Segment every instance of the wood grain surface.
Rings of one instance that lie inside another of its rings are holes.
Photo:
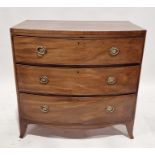
[[[48,94],[77,95],[105,95],[110,94],[131,93],[135,93],[137,88],[139,74],[139,70],[140,70],[139,66],[123,67],[117,67],[111,68],[113,67],[101,68],[66,68],[68,69],[61,67],[41,67],[22,65],[17,65],[17,75],[18,79],[19,91],[25,92],[38,93]],[[113,85],[109,85],[107,84],[107,80],[109,76],[111,76],[115,77],[117,82]],[[43,76],[47,76],[48,78],[48,83],[46,84],[40,84],[40,77],[42,77]]]
[[[88,38],[97,37],[97,38],[104,37],[130,37],[128,36],[134,37],[145,36],[146,31],[140,27],[128,21],[57,21],[37,20],[27,20],[11,28],[11,33],[14,35],[33,36],[37,36],[56,37],[84,37]]]
[[[40,122],[58,124],[72,125],[76,124],[87,125],[95,125],[107,123],[122,122],[128,121],[132,119],[133,114],[136,100],[136,96],[134,95],[127,95],[111,97],[74,97],[46,96],[32,95],[28,94],[20,93],[20,107],[22,115],[22,118],[25,119]],[[45,113],[41,111],[41,106],[42,106],[47,104],[48,108],[48,112]],[[106,110],[107,106],[111,106],[115,107],[113,112],[107,112]]]
[[[14,37],[15,53],[15,58],[16,62],[20,63],[31,64],[46,64],[69,65],[105,65],[122,64],[126,64],[139,63],[141,62],[142,52],[144,42],[144,38],[128,38],[106,39],[97,39],[93,40],[91,39],[87,40],[81,39],[55,39],[49,38],[27,37],[21,37],[17,36],[19,37]],[[41,46],[46,48],[47,52],[44,56],[40,57],[38,57],[37,52],[37,47],[41,47]],[[112,47],[116,47],[119,51],[118,55],[114,56],[110,56],[110,50]]]

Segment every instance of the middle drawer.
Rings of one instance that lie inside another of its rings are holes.
[[[45,94],[80,95],[100,95],[128,93],[134,93],[137,91],[137,87],[139,75],[140,68],[139,66],[117,67],[95,68],[78,68],[56,67],[39,67],[35,66],[21,65],[17,64],[16,66],[17,70],[18,86],[19,91],[21,92],[40,93]]]

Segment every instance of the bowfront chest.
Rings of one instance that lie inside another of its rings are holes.
[[[95,22],[66,21],[34,21],[28,20],[12,28],[11,31],[13,54],[19,113],[20,138],[24,136],[28,124],[43,124],[55,126],[63,128],[101,128],[109,125],[118,124],[122,124],[126,125],[129,137],[133,139],[133,129],[139,81],[146,31],[143,29],[129,22],[124,21],[114,22],[107,22],[99,21]]]

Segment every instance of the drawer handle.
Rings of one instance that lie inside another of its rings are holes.
[[[47,49],[45,47],[41,46],[40,46],[38,47],[37,48],[37,55],[38,57],[42,57],[47,53]]]
[[[109,105],[105,108],[106,112],[112,112],[110,113],[114,112],[115,108],[113,106],[109,106]]]
[[[115,47],[111,47],[110,50],[110,54],[111,56],[115,56],[119,54],[119,49]]]
[[[45,113],[47,113],[49,111],[49,107],[47,105],[43,105],[40,107],[42,112]]]
[[[109,85],[113,85],[117,83],[117,81],[115,77],[113,76],[109,76],[107,80],[107,84]]]
[[[40,83],[43,84],[47,84],[49,81],[47,76],[41,76],[40,79]]]

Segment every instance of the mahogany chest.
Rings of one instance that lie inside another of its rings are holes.
[[[14,64],[18,103],[19,115],[20,135],[21,139],[24,135],[28,124],[43,124],[55,126],[63,128],[101,128],[109,125],[120,124],[126,125],[129,137],[133,139],[133,129],[139,80],[146,32],[147,31],[129,22],[125,21],[112,22],[94,21],[36,21],[28,20],[10,29],[11,33],[13,53]]]

